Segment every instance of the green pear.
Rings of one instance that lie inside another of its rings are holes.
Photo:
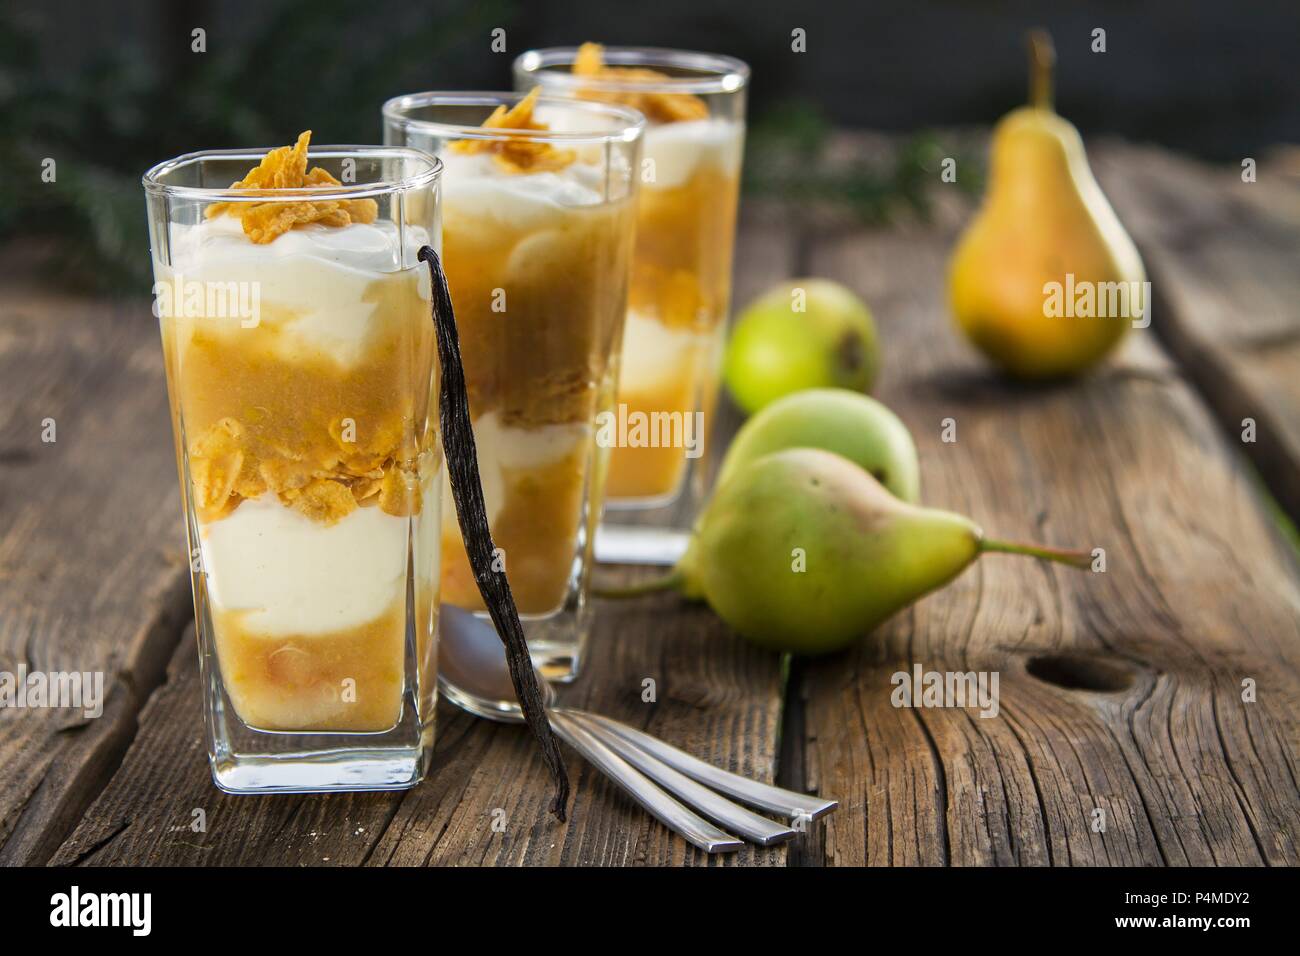
[[[867,471],[899,499],[915,503],[919,498],[919,465],[915,444],[906,426],[889,408],[871,397],[844,389],[809,389],[777,399],[753,416],[739,429],[720,465],[716,483],[721,484],[758,457],[790,447],[819,448],[841,454]]]
[[[758,298],[739,316],[731,333],[723,363],[723,378],[734,400],[747,414],[754,414],[774,400],[799,390],[820,387],[843,387],[866,393],[873,386],[880,362],[876,328],[868,307],[851,291],[837,282],[814,277],[783,282]]]
[[[810,655],[840,650],[918,599],[952,580],[984,552],[999,551],[1028,555],[1087,568],[1089,554],[990,540],[973,521],[959,514],[917,506],[895,498],[867,472],[841,455],[819,449],[795,448],[772,453],[750,463],[719,487],[698,522],[688,550],[671,574],[650,584],[618,591],[596,591],[605,596],[626,596],[675,588],[688,597],[703,598],[731,628],[754,643],[773,650]]]

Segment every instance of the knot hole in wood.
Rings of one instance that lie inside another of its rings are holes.
[[[1025,664],[1029,674],[1040,680],[1066,689],[1110,693],[1125,691],[1133,685],[1136,678],[1135,668],[1129,662],[1069,654],[1050,654],[1031,657]]]

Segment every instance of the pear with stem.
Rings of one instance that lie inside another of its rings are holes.
[[[1029,34],[1030,103],[1007,114],[995,127],[990,148],[989,185],[983,205],[959,241],[949,265],[948,287],[951,309],[957,325],[977,348],[1009,374],[1026,380],[1073,375],[1095,364],[1116,346],[1130,326],[1148,324],[1150,305],[1141,258],[1092,174],[1080,135],[1074,126],[1053,110],[1052,79],[1055,56],[1049,34],[1037,29]]]
[[[866,471],[840,455],[819,449],[793,448],[757,458],[720,487],[699,520],[687,552],[667,576],[636,587],[596,592],[605,596],[627,596],[674,589],[691,598],[703,598],[737,633],[770,650],[816,655],[844,648],[929,592],[946,585],[983,554],[993,552],[1023,555],[1080,568],[1090,567],[1090,553],[988,538],[975,523],[963,515],[899,501]]]

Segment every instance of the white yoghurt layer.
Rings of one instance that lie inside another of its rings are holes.
[[[502,426],[498,412],[492,411],[481,416],[472,423],[487,518],[490,525],[495,521],[505,503],[507,475],[511,472],[546,467],[562,460],[591,438],[587,423],[557,424],[525,429]],[[444,468],[442,527],[444,536],[460,535],[459,526],[448,477]]]
[[[445,202],[457,215],[482,218],[485,228],[496,228],[497,223],[514,232],[546,225],[564,215],[568,208],[597,205],[604,201],[602,169],[577,161],[560,170],[529,173],[507,173],[501,170],[490,153],[463,154],[448,150],[440,156],[444,164],[443,185]]]
[[[714,164],[728,171],[739,171],[743,150],[744,124],[730,120],[711,118],[653,125],[646,130],[643,149],[644,159],[653,160],[653,179],[643,178],[642,187],[649,189],[665,189],[679,187],[687,182],[702,164]]]
[[[246,628],[268,636],[323,634],[362,625],[383,615],[404,593],[409,518],[387,514],[377,507],[360,507],[332,526],[324,526],[280,504],[274,495],[243,502],[231,515],[200,527],[201,544],[209,597],[224,612],[247,612]],[[425,546],[425,553],[437,552],[435,547]]]
[[[695,349],[706,337],[687,329],[674,329],[629,310],[625,324],[619,382],[620,391],[631,393],[654,390],[662,384],[677,381],[690,374],[695,358]]]
[[[233,330],[252,321],[273,323],[285,334],[285,347],[322,350],[346,366],[358,360],[370,329],[370,320],[380,303],[366,297],[372,282],[403,269],[403,256],[416,268],[422,297],[430,294],[427,271],[415,263],[415,252],[428,240],[424,229],[408,227],[404,248],[396,224],[386,222],[330,227],[314,224],[288,231],[267,244],[254,244],[244,235],[241,222],[230,216],[221,216],[196,225],[171,227],[171,265],[157,263],[158,282],[171,284],[176,290],[174,313],[193,317],[182,296],[217,288],[226,293],[223,300],[256,305],[256,316],[231,308],[219,315],[203,311],[203,321],[228,322]]]

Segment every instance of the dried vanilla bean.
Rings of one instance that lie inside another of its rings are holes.
[[[513,685],[527,724],[539,743],[544,761],[555,781],[555,796],[551,809],[561,822],[565,820],[569,783],[557,740],[545,715],[544,704],[506,573],[492,569],[494,548],[488,524],[479,473],[455,317],[445,276],[437,253],[430,246],[422,246],[417,257],[428,264],[432,282],[432,311],[442,375],[440,414],[443,447],[459,523],[471,567],[497,633],[504,645]]]

